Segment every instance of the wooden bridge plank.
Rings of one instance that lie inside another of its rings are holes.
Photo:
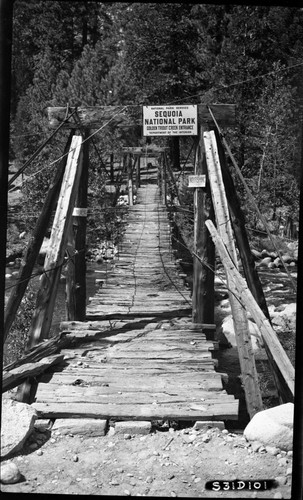
[[[167,405],[153,405],[145,404],[127,405],[94,403],[89,404],[83,403],[57,402],[59,403],[33,403],[33,407],[37,410],[39,417],[44,419],[63,418],[79,418],[79,417],[108,419],[115,418],[119,418],[137,420],[165,419],[188,420],[209,420],[236,419],[238,412],[238,401],[234,400],[233,402],[214,404],[196,404],[186,403],[183,405],[179,403]]]
[[[119,394],[100,394],[95,391],[86,391],[79,393],[60,392],[53,394],[39,392],[39,403],[58,403],[64,399],[64,403],[84,403],[91,404],[98,401],[98,404],[110,405],[111,404],[127,405],[144,404],[151,404],[164,405],[177,404],[188,405],[189,403],[196,404],[219,405],[232,403],[234,399],[230,397],[211,398],[211,397],[201,399],[198,395],[195,398],[192,394],[189,398],[188,394],[180,394],[172,395],[153,393],[135,393],[135,392]]]

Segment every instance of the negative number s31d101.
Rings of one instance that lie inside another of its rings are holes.
[[[208,481],[205,485],[205,489],[215,491],[228,491],[232,490],[237,491],[245,490],[258,491],[263,491],[271,489],[275,486],[275,480],[241,480],[225,481],[219,480],[217,481]]]

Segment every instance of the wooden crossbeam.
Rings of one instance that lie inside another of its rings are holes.
[[[77,114],[79,118],[81,126],[93,129],[99,128],[106,122],[111,121],[111,124],[119,128],[127,128],[131,126],[142,126],[142,106],[133,106],[129,109],[121,106],[101,106],[81,107],[77,108]],[[213,120],[209,111],[208,106],[210,107],[216,117],[216,119],[221,126],[233,126],[235,123],[235,104],[198,104],[198,122],[201,124],[212,124]],[[55,128],[65,121],[67,108],[65,107],[48,107],[46,110],[50,128]],[[71,120],[64,123],[63,128],[69,128],[78,129],[80,125]],[[70,108],[69,111],[71,112],[76,108]]]
[[[123,147],[122,149],[124,153],[131,153],[135,155],[140,155],[144,156],[147,155],[151,156],[156,155],[170,151],[168,147]]]

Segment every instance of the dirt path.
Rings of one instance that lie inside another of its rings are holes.
[[[254,452],[241,434],[233,434],[225,430],[214,429],[197,431],[190,427],[179,429],[161,427],[147,435],[112,434],[112,427],[105,436],[93,437],[59,434],[59,431],[35,431],[21,453],[12,459],[18,466],[24,478],[22,482],[11,485],[1,485],[2,492],[102,495],[148,496],[230,498],[291,498],[291,476],[287,474],[291,468],[292,458],[287,454],[273,456],[266,452]],[[229,491],[209,491],[205,489],[205,482],[214,480],[229,481],[239,479],[253,481],[260,479],[273,479],[279,477],[280,486],[264,492],[249,490],[239,492]]]

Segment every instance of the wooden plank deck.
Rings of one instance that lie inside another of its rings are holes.
[[[41,418],[87,417],[144,420],[164,419],[185,420],[225,420],[238,418],[238,401],[223,389],[222,375],[216,371],[216,361],[212,356],[212,351],[217,348],[216,342],[210,340],[214,325],[192,325],[191,320],[191,300],[170,247],[170,230],[166,209],[161,204],[157,185],[148,184],[138,189],[137,204],[129,208],[128,224],[119,256],[112,273],[99,280],[100,288],[88,305],[86,322],[64,322],[61,326],[66,335],[78,340],[75,346],[61,350],[65,360],[51,368],[41,376],[33,405],[38,411]]]

